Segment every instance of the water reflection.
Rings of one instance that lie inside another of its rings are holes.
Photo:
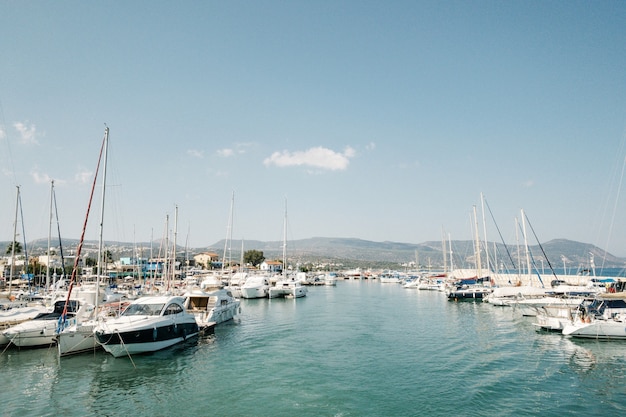
[[[620,341],[608,341],[590,340],[570,338],[557,333],[538,332],[539,348],[545,353],[547,357],[554,356],[565,361],[572,369],[578,373],[588,373],[596,370],[600,367],[604,367],[619,363],[624,363],[626,360],[626,344]]]

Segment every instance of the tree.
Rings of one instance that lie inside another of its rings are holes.
[[[5,254],[7,255],[11,255],[13,252],[13,247],[15,247],[15,254],[18,254],[22,252],[22,248],[20,242],[14,241],[14,242],[8,244]]]
[[[244,263],[249,264],[256,267],[257,266],[261,264],[265,259],[264,255],[262,251],[254,250],[244,251],[244,258],[243,256]]]

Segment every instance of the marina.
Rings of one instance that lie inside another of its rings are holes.
[[[102,350],[59,359],[55,346],[37,349],[4,348],[0,360],[6,387],[0,395],[4,415],[42,416],[63,414],[68,416],[107,415],[165,416],[172,415],[274,416],[278,415],[327,416],[497,415],[504,416],[537,415],[618,415],[626,408],[626,391],[623,384],[626,373],[626,345],[619,341],[580,340],[536,329],[534,317],[525,317],[513,308],[494,306],[481,300],[451,302],[443,292],[408,289],[398,284],[384,284],[376,280],[339,280],[335,286],[309,286],[306,298],[241,299],[241,310],[236,318],[216,325],[213,334],[197,337],[158,352],[115,358]]]

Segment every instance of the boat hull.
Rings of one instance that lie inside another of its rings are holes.
[[[55,344],[55,333],[57,326],[57,320],[31,320],[12,327],[6,330],[3,334],[13,345],[20,347],[36,347],[49,346]]]
[[[590,323],[583,323],[579,321],[566,325],[563,329],[563,335],[579,338],[600,339],[615,339],[626,340],[626,322],[607,320],[609,321],[597,320]]]
[[[152,327],[122,331],[113,330],[103,331],[96,328],[95,336],[98,343],[102,345],[103,349],[115,357],[119,357],[128,355],[153,352],[170,347],[198,335],[199,329],[195,319],[188,321],[180,323],[166,323]]]
[[[241,298],[247,299],[264,298],[268,298],[268,289],[265,287],[240,287]]]
[[[84,323],[77,326],[68,327],[63,331],[55,336],[56,341],[59,354],[60,357],[86,352],[93,351],[101,349],[101,345],[97,341],[95,337],[94,330],[96,326],[94,322]]]

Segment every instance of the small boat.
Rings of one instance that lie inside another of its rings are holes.
[[[489,277],[478,279],[463,279],[454,284],[453,287],[446,289],[447,299],[456,301],[465,300],[474,300],[479,299],[481,300],[493,291],[493,289],[483,285],[483,282],[489,281]]]
[[[618,293],[613,293],[599,294],[593,299],[583,301],[579,306],[571,322],[565,325],[562,332],[563,335],[581,338],[604,339],[626,339],[626,293],[622,292]]]
[[[264,275],[252,275],[247,277],[245,282],[240,287],[241,294],[241,298],[247,299],[260,298],[267,298],[268,296],[271,285],[268,277]]]
[[[385,270],[379,277],[380,284],[381,283],[401,283],[402,281],[400,274],[396,271],[389,271]]]
[[[206,292],[199,289],[193,289],[184,294],[185,300],[184,306],[189,313],[193,314],[200,329],[231,320],[240,312],[240,300],[234,297],[230,290],[222,289],[210,292]]]
[[[187,311],[184,306],[185,298],[180,296],[148,296],[139,298],[130,303],[119,317],[106,320],[99,322],[94,331],[98,343],[109,353],[116,357],[141,353],[153,352],[170,347],[198,335],[199,329],[195,316]]]
[[[324,275],[324,285],[329,286],[336,286],[337,277],[336,274],[332,273],[331,273]]]

